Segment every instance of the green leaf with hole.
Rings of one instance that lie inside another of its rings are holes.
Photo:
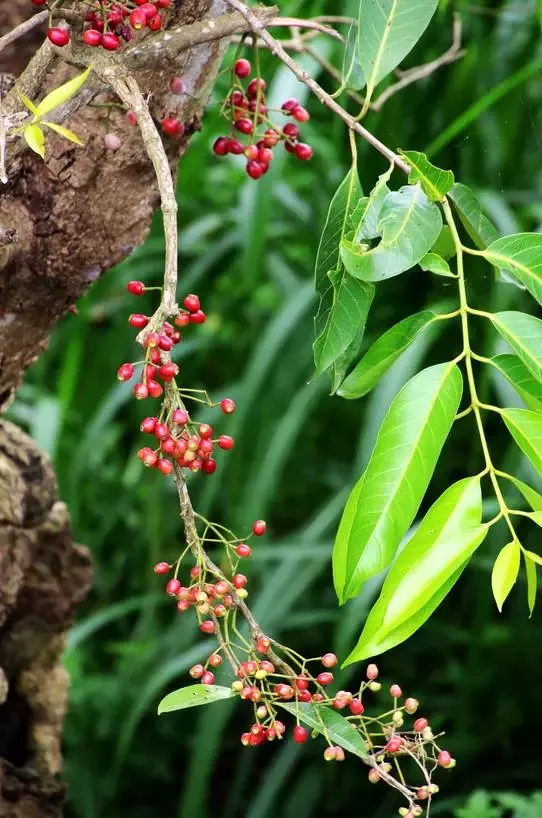
[[[542,384],[536,380],[522,362],[516,355],[507,354],[503,354],[494,357],[491,359],[493,366],[501,375],[505,377],[525,403],[530,410],[542,413]]]
[[[442,277],[447,277],[456,278],[456,275],[452,272],[448,263],[445,259],[433,252],[430,252],[423,257],[419,263],[422,270],[431,272]]]
[[[369,197],[361,199],[352,214],[351,220],[354,234],[352,240],[356,243],[361,243],[367,240],[376,238],[380,235],[379,228],[379,221],[381,210],[387,195],[391,192],[387,184],[393,171],[393,165],[388,170],[380,176]],[[348,233],[345,237],[351,239]]]
[[[455,183],[453,171],[443,170],[435,166],[430,162],[425,154],[415,151],[399,151],[400,155],[405,159],[411,168],[408,180],[412,183],[420,182],[422,188],[430,200],[436,202],[442,200],[451,189]]]
[[[32,124],[24,127],[23,132],[23,136],[28,146],[43,159],[45,158],[45,135],[42,129],[39,125]]]
[[[357,399],[371,391],[385,373],[397,359],[419,335],[425,329],[438,320],[437,314],[430,310],[426,310],[408,317],[389,329],[374,342],[351,373],[347,377],[338,391],[339,396],[348,399]]]
[[[492,570],[491,583],[493,593],[499,612],[502,612],[503,605],[517,579],[519,573],[521,552],[520,546],[516,539],[503,547],[497,557]]]
[[[438,6],[438,0],[360,0],[358,22],[359,36],[358,40],[360,64],[366,81],[366,107],[372,97],[376,85],[394,70],[409,53],[416,44],[429,24]]]
[[[510,481],[520,492],[532,508],[536,511],[542,511],[542,495],[537,491],[513,475],[506,474],[506,479]]]
[[[169,694],[162,699],[158,707],[158,714],[199,706],[214,702],[231,698],[236,695],[231,688],[222,686],[212,685],[195,684],[178,689]]]
[[[52,91],[38,104],[35,116],[40,118],[66,102],[78,92],[85,83],[91,71],[91,67],[88,67],[85,71],[70,80]]]
[[[392,402],[382,424],[367,468],[350,495],[343,513],[333,552],[333,572],[335,588],[341,604],[357,594],[365,581],[377,574],[389,565],[401,540],[414,519],[429,483],[441,450],[452,426],[462,394],[462,375],[456,364],[449,362],[423,369],[401,389]]]
[[[360,331],[364,329],[374,294],[374,285],[355,279],[347,273],[342,264],[338,264],[340,269],[328,272],[328,276],[333,289],[332,301],[326,316],[323,330],[314,342],[314,356],[317,375],[321,374],[334,364],[348,348]]]
[[[542,476],[542,416],[530,410],[509,408],[501,410],[501,414],[507,427],[518,445],[540,475]]]
[[[428,200],[420,185],[402,187],[399,191],[387,193],[381,208],[378,219],[377,229],[381,239],[375,247],[369,248],[364,244],[357,244],[343,237],[340,247],[340,256],[347,270],[351,275],[366,281],[376,282],[398,275],[414,266],[425,256],[439,236],[442,225],[442,219],[438,206]]]
[[[520,233],[512,235],[505,236],[494,241],[484,250],[483,255],[490,263],[510,273],[529,290],[539,304],[542,304],[542,233]]]
[[[478,249],[483,249],[500,237],[497,230],[484,213],[481,204],[474,192],[463,183],[455,183],[449,193],[449,197],[453,203],[461,221],[466,231]]]
[[[310,728],[322,734],[327,734],[333,745],[339,745],[345,750],[362,759],[367,759],[368,755],[363,738],[359,734],[345,717],[327,705],[307,703],[290,703],[277,701],[276,704],[296,717]]]
[[[455,483],[430,508],[417,530],[399,554],[388,572],[378,599],[369,615],[357,646],[346,662],[357,661],[384,651],[411,635],[427,618],[442,600],[486,535],[489,526],[482,524],[482,499],[479,477],[470,477]]]
[[[536,563],[527,555],[532,552],[524,552],[523,554],[524,558],[527,587],[527,599],[530,617],[531,617],[535,607],[537,591],[537,570]]]
[[[315,290],[323,296],[330,287],[328,276],[328,271],[337,269],[339,261],[339,247],[341,239],[346,230],[349,217],[363,193],[356,168],[351,168],[337,189],[330,204],[325,224],[318,248],[315,269]]]
[[[492,314],[490,318],[494,326],[501,335],[510,345],[536,380],[542,383],[542,320],[531,315],[515,311],[506,311]]]
[[[77,135],[67,128],[63,126],[53,122],[42,120],[41,124],[51,129],[66,139],[70,141],[75,143],[80,146],[83,146],[83,143]]]

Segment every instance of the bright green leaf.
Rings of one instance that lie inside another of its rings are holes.
[[[341,746],[347,751],[363,759],[367,759],[368,755],[363,738],[353,729],[352,724],[330,706],[307,703],[290,703],[277,701],[276,704],[295,716],[312,729],[322,733],[326,732],[333,744]]]
[[[77,135],[67,128],[63,126],[53,122],[42,120],[40,124],[44,125],[70,141],[75,143],[83,147],[83,143]]]
[[[228,687],[212,685],[194,684],[174,691],[163,698],[158,707],[158,714],[203,705],[217,701],[231,698],[236,694]]]
[[[539,474],[542,476],[542,416],[537,413],[524,409],[503,409],[501,413],[505,423],[516,442],[526,456],[531,462]]]
[[[429,309],[406,318],[388,330],[375,341],[343,383],[338,392],[339,396],[348,399],[356,399],[363,396],[373,389],[383,375],[420,333],[437,320],[437,315]]]
[[[356,595],[365,581],[388,566],[401,540],[417,513],[442,448],[451,428],[462,394],[462,376],[457,366],[450,362],[427,368],[408,381],[393,400],[380,428],[374,449],[366,470],[354,488],[344,510],[333,552],[333,570],[335,589],[341,603]]]
[[[39,125],[32,124],[24,127],[23,132],[23,136],[29,147],[43,159],[45,158],[45,134]]]
[[[529,514],[529,519],[533,520],[538,526],[542,527],[542,512],[538,511],[533,512]]]
[[[379,226],[379,219],[383,204],[390,190],[387,184],[393,171],[393,165],[388,170],[380,176],[369,197],[361,200],[360,201],[352,214],[351,221],[354,231],[353,242],[358,243],[370,239],[375,239],[380,235]],[[351,238],[347,234],[346,238]]]
[[[536,603],[537,587],[537,570],[535,562],[526,555],[532,552],[524,552],[524,557],[527,587],[527,598],[530,617],[532,615]]]
[[[518,478],[510,474],[506,474],[506,478],[517,488],[532,508],[536,511],[542,511],[542,495]]]
[[[431,507],[416,532],[407,543],[388,572],[379,597],[368,618],[357,646],[346,662],[355,661],[383,652],[407,638],[423,624],[453,585],[466,564],[487,533],[488,526],[481,524],[482,502],[479,476],[459,481],[448,489]]]
[[[420,182],[423,190],[431,201],[441,201],[451,189],[454,184],[454,175],[452,171],[443,170],[435,166],[430,162],[425,154],[415,151],[399,151],[400,155],[405,158],[411,169],[408,180],[412,183]]]
[[[494,313],[490,316],[492,323],[505,340],[509,343],[535,379],[542,383],[542,320],[522,312],[510,311]]]
[[[526,404],[528,408],[533,411],[542,412],[542,384],[535,380],[529,371],[517,356],[508,354],[503,354],[493,357],[491,360],[495,369],[506,378]]]
[[[345,89],[359,90],[365,86],[365,79],[359,62],[358,51],[358,28],[357,21],[353,21],[349,29],[344,50],[342,72],[341,87]]]
[[[484,249],[499,237],[498,231],[483,212],[481,204],[472,190],[462,183],[455,183],[448,195],[455,207],[462,223],[466,231],[478,249]]]
[[[517,578],[519,571],[521,550],[518,542],[514,540],[502,548],[498,555],[493,567],[491,579],[491,584],[494,597],[499,611],[501,612],[504,602],[508,596]]]
[[[314,345],[314,356],[317,374],[324,372],[345,352],[356,337],[359,331],[364,329],[374,294],[374,285],[363,282],[350,276],[345,270],[341,263],[338,270],[330,271],[328,275],[333,288],[333,297],[331,306],[327,314],[324,327],[320,335],[316,339]]]
[[[525,549],[523,553],[524,553],[525,557],[537,564],[542,566],[542,557],[535,553]]]
[[[436,254],[447,260],[455,256],[456,254],[456,250],[454,238],[448,225],[443,225],[437,239],[431,248],[431,252]]]
[[[85,71],[52,91],[38,104],[36,112],[36,117],[42,117],[53,110],[66,102],[77,93],[86,81],[92,68],[88,67]]]
[[[37,113],[37,108],[35,104],[20,90],[17,85],[17,93],[19,97],[23,103],[33,115]]]
[[[445,259],[433,252],[428,253],[420,260],[419,265],[422,270],[431,272],[440,276],[456,278],[456,275],[452,272],[448,263]]]
[[[542,305],[542,233],[520,233],[512,235],[505,236],[494,241],[484,250],[483,255],[490,263],[510,273],[525,286],[538,302]]]
[[[395,276],[411,268],[423,258],[438,238],[442,225],[442,219],[438,206],[427,199],[420,186],[403,186],[399,191],[388,193],[381,207],[378,222],[378,232],[382,238],[376,246],[370,249],[345,239],[341,241],[340,252],[341,258],[348,272],[362,280],[375,282]]]
[[[438,0],[364,0],[360,0],[358,21],[359,31],[359,59],[366,82],[366,107],[372,97],[375,86],[398,66],[416,44],[429,24],[437,8]]]

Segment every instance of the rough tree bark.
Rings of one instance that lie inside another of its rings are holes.
[[[103,110],[90,108],[75,112],[68,125],[85,141],[84,150],[54,135],[49,136],[46,163],[29,151],[9,150],[8,165],[9,184],[0,189],[0,409],[5,409],[21,382],[24,372],[45,348],[51,328],[99,276],[145,239],[158,199],[152,168],[144,153],[137,129],[126,124],[122,112],[113,113],[109,125],[122,135],[122,147],[115,153],[105,152]],[[0,421],[0,818],[59,818],[65,795],[61,777],[61,729],[69,682],[59,660],[75,606],[86,594],[91,578],[91,562],[87,550],[73,542],[66,508],[58,498],[53,470],[47,459],[24,433],[6,421]],[[185,152],[191,134],[197,127],[222,58],[225,40],[213,40],[173,54],[170,48],[158,49],[152,63],[134,72],[144,93],[152,93],[151,110],[157,120],[172,112],[188,127],[183,141],[167,145],[172,164]],[[36,99],[75,73],[46,45],[39,57],[47,72],[24,74],[24,89]],[[224,0],[180,0],[168,25],[185,26],[203,19],[214,20],[226,11]],[[43,39],[42,28],[0,53],[0,71],[20,75]],[[0,7],[0,35],[33,13],[29,0],[11,0]],[[187,93],[179,97],[169,93],[169,77],[174,73],[183,77]],[[92,94],[105,91],[95,86]]]

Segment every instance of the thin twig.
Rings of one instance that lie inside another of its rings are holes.
[[[344,43],[345,39],[339,32],[316,19],[309,19],[305,20],[297,18],[283,17],[277,17],[270,20],[266,25],[270,28],[279,27],[300,28],[316,30],[320,33],[325,34]]]
[[[266,44],[272,53],[288,66],[297,79],[304,84],[312,91],[322,104],[328,107],[344,121],[348,128],[358,134],[396,166],[408,174],[410,170],[409,166],[395,153],[358,122],[317,83],[307,71],[294,61],[278,41],[272,37],[258,18],[241,0],[227,0],[228,4],[239,12],[247,21],[252,29]]]

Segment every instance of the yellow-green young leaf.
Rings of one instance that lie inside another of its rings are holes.
[[[539,555],[534,552],[528,550],[524,550],[524,553],[525,557],[537,564],[542,566],[542,559]]]
[[[276,704],[283,708],[311,728],[321,733],[327,732],[333,744],[341,746],[347,751],[363,759],[367,759],[368,755],[363,738],[352,728],[352,724],[344,717],[327,705],[307,703],[289,703],[276,701]]]
[[[513,311],[506,311],[493,314],[490,317],[493,324],[500,334],[510,345],[537,381],[542,382],[542,320],[525,313]]]
[[[512,475],[506,474],[506,478],[517,488],[532,508],[536,511],[542,511],[542,495],[531,487]]]
[[[446,260],[434,252],[427,253],[420,261],[419,264],[422,270],[431,272],[443,277],[449,277],[456,278],[455,274],[451,270],[449,265]]]
[[[453,171],[443,170],[435,166],[430,162],[425,154],[415,151],[399,151],[400,155],[405,159],[412,169],[408,179],[412,183],[420,182],[423,190],[431,201],[441,201],[451,189],[455,183]]]
[[[453,203],[463,225],[466,231],[478,249],[483,249],[500,237],[498,231],[486,216],[478,199],[472,190],[462,183],[455,183],[448,194]]]
[[[519,409],[502,409],[501,414],[505,423],[517,444],[541,476],[542,476],[542,416],[529,410]]]
[[[411,268],[425,256],[438,238],[442,225],[442,218],[438,206],[428,200],[420,185],[408,186],[387,194],[379,212],[377,228],[381,241],[374,247],[370,249],[365,245],[342,239],[340,247],[341,258],[347,270],[351,275],[366,281],[377,282],[397,275]]]
[[[527,598],[530,618],[535,608],[537,589],[537,570],[535,562],[527,556],[528,555],[524,552],[525,567],[527,586]]]
[[[63,126],[53,122],[42,120],[41,124],[51,129],[68,140],[77,144],[83,147],[83,143],[75,133],[68,129]]]
[[[538,511],[533,512],[529,514],[529,519],[533,520],[537,525],[542,527],[542,512]]]
[[[345,380],[338,391],[338,395],[347,399],[357,399],[370,392],[389,368],[417,337],[422,332],[437,320],[437,313],[427,310],[408,317],[389,329],[374,342],[364,355],[361,360]]]
[[[44,159],[45,157],[45,136],[43,131],[39,125],[31,124],[23,128],[23,137],[30,148]]]
[[[521,233],[502,237],[491,243],[483,253],[484,257],[492,264],[509,272],[526,287],[538,302],[542,305],[542,233]]]
[[[37,112],[37,108],[33,102],[20,90],[17,85],[17,93],[19,97],[23,103],[28,109],[31,113],[36,114]]]
[[[443,446],[451,428],[461,398],[463,382],[460,369],[450,362],[430,367],[420,372],[403,387],[392,402],[380,429],[367,469],[356,485],[345,507],[333,551],[333,572],[335,588],[341,604],[356,595],[365,581],[380,572],[389,565],[401,540],[415,517]]]
[[[358,32],[359,61],[366,81],[366,101],[364,107],[366,111],[376,85],[396,68],[416,44],[429,24],[438,4],[438,0],[363,0],[359,2]]]
[[[40,118],[66,102],[77,93],[86,81],[91,71],[90,65],[85,71],[52,91],[38,104],[36,111],[36,116]]]
[[[235,695],[231,688],[227,687],[212,685],[194,684],[174,691],[163,698],[158,707],[158,714],[199,706],[217,701],[231,698]]]
[[[523,363],[516,355],[506,354],[494,356],[491,360],[494,369],[507,379],[525,403],[528,408],[536,412],[542,412],[542,384],[535,379]]]
[[[499,611],[501,612],[504,602],[508,596],[518,576],[520,565],[521,550],[518,542],[514,540],[502,548],[498,555],[493,567],[491,581],[493,594]]]
[[[368,617],[358,644],[345,663],[358,661],[385,651],[403,641],[422,625],[452,587],[465,566],[486,535],[489,526],[481,524],[482,502],[479,476],[459,481],[448,489],[431,507],[415,533],[399,554],[387,575],[379,597]]]

